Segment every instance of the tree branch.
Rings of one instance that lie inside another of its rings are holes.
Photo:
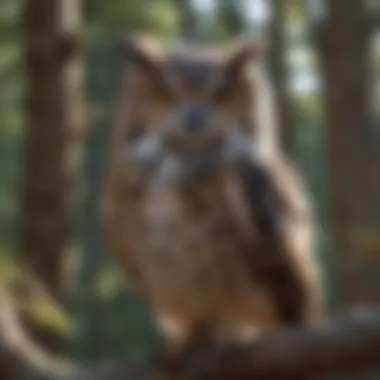
[[[281,378],[292,378],[298,376],[323,375],[364,369],[367,366],[379,366],[380,354],[380,314],[369,313],[348,317],[330,324],[310,329],[300,329],[277,334],[246,347],[240,347],[232,348],[216,353],[203,354],[201,359],[194,368],[195,372],[220,373],[229,374],[238,377],[274,379]]]
[[[380,367],[380,310],[373,310],[346,317],[319,327],[300,329],[279,333],[262,339],[249,345],[215,350],[200,350],[183,359],[183,363],[177,363],[179,369],[175,376],[166,373],[166,378],[206,378],[212,380],[231,378],[290,379],[329,374],[351,372]],[[34,375],[43,380],[149,380],[162,378],[163,371],[158,360],[133,367],[125,363],[101,365],[96,368],[84,368],[67,363],[44,352],[29,341],[18,322],[11,305],[1,294],[0,324],[1,343],[0,348],[0,378],[7,379],[3,373],[13,373],[17,371]],[[16,379],[24,379],[25,375]]]
[[[44,349],[30,339],[21,322],[11,298],[4,289],[0,288],[0,379],[16,378],[19,379],[25,378],[52,379],[63,379],[70,378],[78,372],[78,368],[65,361],[50,354],[44,351]]]

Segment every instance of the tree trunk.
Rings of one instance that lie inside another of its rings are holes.
[[[292,106],[290,96],[287,85],[286,48],[285,28],[286,18],[286,12],[287,2],[285,0],[281,1],[272,1],[272,10],[273,14],[269,32],[270,37],[269,63],[275,94],[275,101],[277,112],[279,139],[281,145],[285,152],[289,154],[294,154],[294,144],[295,134],[293,121]]]
[[[58,297],[62,297],[62,272],[69,245],[69,222],[72,191],[73,170],[77,163],[77,153],[80,146],[77,131],[82,127],[81,99],[81,59],[77,49],[77,29],[78,25],[76,0],[53,1],[47,0],[26,0],[25,5],[25,33],[27,93],[24,169],[24,178],[21,205],[21,243],[22,259],[32,266],[42,280],[47,284],[50,291]]]
[[[344,307],[367,303],[380,302],[380,146],[380,136],[370,113],[369,92],[369,82],[367,64],[369,53],[369,26],[366,22],[366,7],[365,2],[354,0],[329,0],[326,4],[326,19],[319,29],[319,40],[321,65],[325,81],[325,90],[324,97],[326,116],[326,137],[329,181],[331,189],[332,203],[333,234],[337,258],[339,290]]]

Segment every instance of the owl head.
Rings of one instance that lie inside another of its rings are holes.
[[[159,146],[167,152],[183,156],[195,154],[199,156],[203,152],[226,151],[226,145],[236,147],[237,140],[246,145],[253,135],[255,128],[253,116],[256,93],[255,83],[250,75],[250,64],[261,55],[264,44],[260,41],[252,40],[235,42],[230,48],[214,50],[188,46],[180,51],[167,53],[153,49],[135,39],[128,39],[122,43],[122,50],[129,67],[124,96],[121,105],[123,116],[118,138],[134,147],[140,143],[149,150],[154,151],[153,146]]]

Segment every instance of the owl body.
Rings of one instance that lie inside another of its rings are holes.
[[[243,195],[233,165],[211,169],[200,178],[181,178],[158,188],[154,184],[148,193],[144,202],[142,212],[146,219],[147,228],[145,253],[141,257],[144,270],[145,282],[150,285],[151,304],[157,318],[158,326],[164,335],[178,334],[178,340],[190,339],[200,331],[214,341],[231,340],[238,335],[242,338],[250,332],[257,334],[259,325],[261,331],[272,328],[278,321],[266,289],[252,275],[241,253],[248,250],[254,243],[254,225],[250,220],[245,208]]]
[[[169,61],[170,65],[158,65],[138,50],[131,49],[140,68],[134,77],[139,78],[130,95],[123,97],[119,120],[115,129],[110,169],[103,200],[102,219],[111,250],[126,271],[128,278],[146,302],[162,338],[171,348],[180,349],[197,340],[215,344],[224,344],[248,340],[261,334],[293,326],[308,324],[319,318],[322,310],[321,290],[316,266],[310,254],[310,222],[308,204],[295,170],[270,149],[259,149],[264,146],[276,146],[265,127],[269,120],[260,109],[260,91],[243,75],[244,51],[229,60],[201,64],[186,57]]]

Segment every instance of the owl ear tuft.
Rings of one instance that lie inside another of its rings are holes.
[[[254,59],[258,58],[265,52],[267,45],[266,41],[262,39],[244,39],[234,44],[232,48],[232,52],[229,53],[225,62],[223,66],[224,74],[225,76],[229,76],[236,77],[245,66]]]
[[[119,46],[122,54],[127,63],[133,66],[150,81],[149,82],[153,87],[157,94],[166,95],[173,93],[174,89],[172,80],[165,71],[162,60],[162,56],[158,52],[158,45],[154,46],[149,40],[136,37],[127,37],[122,40]]]
[[[139,69],[151,75],[156,75],[159,69],[159,64],[158,60],[153,51],[150,50],[146,43],[142,40],[137,37],[127,37],[122,40],[119,44],[120,49],[123,56],[127,63],[131,64],[135,66]]]
[[[230,98],[233,93],[232,89],[234,89],[238,80],[249,63],[258,58],[262,55],[266,47],[266,43],[264,40],[252,39],[245,39],[234,43],[232,47],[222,62],[219,70],[218,70],[216,78],[211,87],[211,98],[215,101],[219,102]]]

